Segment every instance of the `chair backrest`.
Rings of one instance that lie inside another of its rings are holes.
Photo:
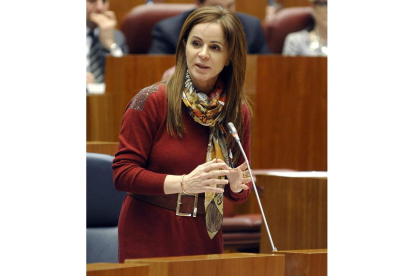
[[[290,33],[300,31],[313,24],[314,20],[312,14],[312,7],[291,7],[289,8],[284,8],[274,14],[267,16],[263,22],[263,27],[267,42],[269,47],[273,53],[282,53],[285,37]]]
[[[145,4],[136,6],[128,13],[124,16],[121,22],[120,27],[126,39],[130,54],[146,54],[150,48],[152,39],[151,34],[154,25],[163,19],[177,15],[185,11],[196,8],[194,4],[172,4],[156,3],[158,4],[148,5]]]
[[[118,231],[117,229],[119,216],[123,200],[125,196],[125,192],[120,192],[115,189],[112,178],[112,162],[114,157],[106,154],[91,153],[87,153],[87,232],[87,263],[102,262],[118,262]]]
[[[117,226],[122,203],[125,193],[117,191],[114,186],[112,178],[112,162],[114,157],[106,154],[91,153],[87,153],[87,227],[102,227]]]

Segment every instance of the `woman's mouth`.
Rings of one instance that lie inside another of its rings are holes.
[[[205,65],[200,63],[196,63],[195,65],[197,65],[195,66],[201,69],[208,69],[209,67]]]

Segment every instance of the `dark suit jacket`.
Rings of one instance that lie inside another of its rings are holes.
[[[122,32],[118,30],[114,30],[114,39],[116,44],[121,48],[124,55],[128,53],[128,49],[125,38]],[[104,47],[100,42],[98,37],[93,38],[96,39],[99,46],[99,53],[98,51],[99,57],[99,67],[101,67],[103,72],[105,72],[105,59],[107,55],[110,55],[110,51],[105,48]]]
[[[155,25],[152,31],[152,45],[148,52],[150,54],[175,54],[178,40],[182,27],[186,19],[194,10],[190,10],[179,15],[162,20]],[[267,44],[260,20],[258,18],[245,14],[236,12],[236,14],[242,23],[246,38],[249,54],[270,54],[271,52]]]

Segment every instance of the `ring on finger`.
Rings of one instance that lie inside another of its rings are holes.
[[[249,176],[249,175],[247,170],[246,169],[243,173],[243,178],[248,178]]]

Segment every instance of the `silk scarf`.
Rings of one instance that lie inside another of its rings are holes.
[[[224,160],[229,165],[229,161],[226,144],[226,133],[222,125],[223,114],[222,112],[226,100],[226,96],[223,90],[223,82],[218,78],[215,88],[207,95],[198,91],[193,84],[187,69],[185,80],[185,85],[182,95],[182,99],[191,117],[198,123],[210,128],[209,138],[206,157],[206,163],[216,158]],[[205,192],[206,223],[208,235],[212,240],[221,227],[223,219],[223,193]],[[211,186],[222,188],[223,185],[216,185],[212,184]]]

